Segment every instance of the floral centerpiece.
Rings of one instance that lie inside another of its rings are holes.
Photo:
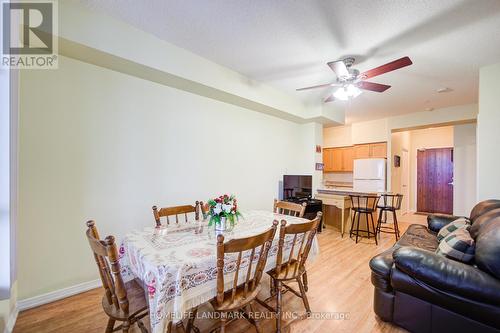
[[[216,230],[224,230],[226,227],[226,222],[230,222],[231,228],[238,221],[241,214],[238,210],[237,201],[234,195],[229,195],[225,194],[213,199],[208,200],[206,210],[208,211],[209,221],[209,226],[215,224]]]

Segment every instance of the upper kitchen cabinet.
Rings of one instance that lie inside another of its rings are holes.
[[[323,165],[324,163],[323,171],[326,172],[332,172],[333,170],[333,148],[324,148],[323,151]]]
[[[347,147],[342,149],[342,171],[347,172],[351,172],[353,171],[354,159],[354,148],[352,147]]]
[[[370,144],[370,158],[386,158],[387,156],[387,144],[384,142],[380,143]]]
[[[354,148],[354,153],[355,159],[363,159],[370,158],[370,149],[369,144],[364,144],[362,145],[355,145]]]
[[[356,145],[354,147],[354,153],[355,159],[378,158],[387,158],[387,145],[384,141],[380,143],[375,143]]]
[[[354,153],[352,147],[343,147],[341,148],[327,148],[323,149],[323,154],[324,172],[353,172],[353,161]]]

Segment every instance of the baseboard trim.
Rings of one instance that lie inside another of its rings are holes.
[[[16,322],[19,311],[19,310],[16,306],[10,315],[5,327],[5,333],[12,333]]]
[[[90,281],[86,282],[65,288],[44,294],[30,298],[18,301],[17,304],[18,311],[22,311],[59,300],[64,298],[78,294],[86,291],[100,287],[102,283],[100,279]]]

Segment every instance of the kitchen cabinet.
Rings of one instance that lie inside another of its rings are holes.
[[[342,149],[340,148],[335,148],[337,149],[333,149],[333,158],[332,171],[337,172],[342,171],[343,162],[342,164],[343,156]]]
[[[356,145],[354,147],[354,151],[355,159],[376,158],[387,158],[387,145],[384,141],[380,143],[375,143]]]
[[[322,200],[323,208],[323,220],[324,224],[340,229],[342,238],[346,230],[348,230],[348,224],[350,221],[350,210],[351,204],[350,197],[347,195],[324,193],[317,192],[319,193],[314,197],[317,199]],[[336,209],[340,213],[336,214]]]
[[[353,172],[353,147],[342,147],[340,148],[327,148],[323,149],[323,154],[324,172]]]
[[[382,143],[370,144],[370,158],[386,158],[387,156],[387,146],[385,142]]]
[[[332,172],[333,170],[333,148],[324,148],[323,151],[323,165],[324,163],[323,170],[325,172]]]
[[[364,144],[362,145],[358,145],[354,146],[355,158],[356,159],[361,159],[370,158],[370,149],[369,144]]]
[[[347,148],[343,148],[342,155],[342,171],[347,172],[351,172],[353,171],[354,159],[354,149],[351,147],[345,147]]]
[[[323,156],[324,172],[353,172],[354,159],[375,158],[386,158],[387,150],[386,142],[380,143],[364,144],[346,147],[330,148],[323,148]]]

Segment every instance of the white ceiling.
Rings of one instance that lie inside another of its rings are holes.
[[[355,68],[364,71],[404,56],[410,56],[414,65],[369,80],[393,86],[384,93],[366,92],[350,102],[334,101],[339,105],[346,105],[347,123],[449,106],[478,102],[479,67],[500,61],[500,0],[401,0],[395,1],[373,0],[296,1],[288,0],[150,0],[146,1],[128,0],[80,0],[84,5],[94,10],[102,11],[173,44],[186,49],[254,79],[267,83],[298,97],[306,103],[318,103],[330,92],[328,88],[315,91],[295,92],[296,88],[330,82],[336,77],[325,63],[349,55],[356,55]],[[452,92],[439,94],[436,90],[443,87],[452,88]]]

